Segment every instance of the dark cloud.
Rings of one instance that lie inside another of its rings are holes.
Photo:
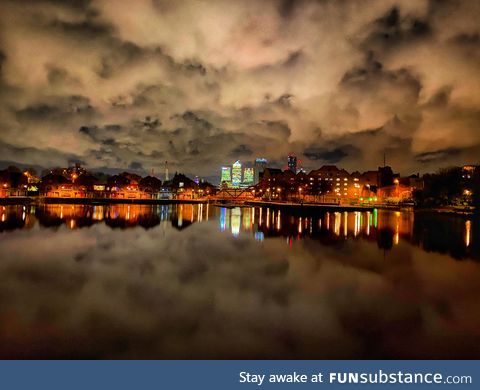
[[[110,36],[113,31],[112,25],[104,24],[94,22],[88,19],[80,22],[68,22],[56,19],[49,23],[46,27],[52,29],[56,33],[65,35],[72,38],[78,39],[93,40],[101,38],[104,36]]]
[[[144,168],[142,164],[139,162],[135,161],[131,163],[130,164],[128,168],[136,171],[143,170]]]
[[[25,161],[26,163],[20,163],[21,166],[35,166],[45,168],[64,165],[70,161],[80,161],[79,157],[69,153],[64,153],[58,150],[49,148],[19,147],[6,143],[0,141],[0,154],[4,162],[0,164],[3,167],[18,164],[19,161]]]
[[[367,50],[382,51],[394,50],[397,45],[406,44],[410,42],[417,42],[430,36],[432,32],[428,21],[407,14],[403,16],[399,7],[395,6],[392,9],[388,10],[386,14],[372,23],[372,31],[363,43],[363,45]]]
[[[336,148],[332,150],[329,150],[320,148],[318,149],[312,148],[304,151],[303,155],[311,160],[319,160],[327,162],[332,164],[340,162],[344,157],[348,156],[347,152],[340,148]]]
[[[421,153],[415,156],[417,160],[418,161],[422,163],[436,162],[440,161],[444,161],[450,157],[458,155],[461,153],[461,149],[457,148],[449,148],[447,149],[441,150],[423,153]]]
[[[83,96],[73,95],[74,96],[50,97],[46,97],[44,103],[28,106],[17,111],[16,114],[17,118],[22,121],[44,121],[49,122],[64,121],[74,116],[80,116],[88,121],[88,118],[94,115],[95,111],[90,103],[89,99]]]
[[[241,144],[231,150],[230,155],[232,158],[241,157],[251,156],[253,154],[253,150],[248,146],[244,144]]]

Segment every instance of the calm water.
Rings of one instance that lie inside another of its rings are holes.
[[[0,358],[480,358],[480,222],[474,219],[380,211],[302,215],[262,208],[220,208],[204,205],[143,206],[137,205],[92,206],[48,205],[44,206],[0,206]]]

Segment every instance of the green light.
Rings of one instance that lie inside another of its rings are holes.
[[[372,197],[369,197],[368,200],[371,201],[372,201]]]

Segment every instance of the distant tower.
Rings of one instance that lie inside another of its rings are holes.
[[[295,155],[291,154],[289,155],[288,156],[287,162],[288,164],[288,169],[294,173],[296,174],[297,172],[297,158]]]
[[[237,160],[232,166],[232,183],[233,187],[239,187],[242,181],[242,166],[239,160]]]
[[[242,185],[247,186],[253,185],[254,183],[254,168],[248,167],[243,169],[243,178]]]
[[[225,183],[229,188],[231,186],[232,178],[231,167],[229,166],[222,166],[221,171],[221,175],[220,184],[221,184]]]
[[[169,176],[168,165],[168,161],[165,161],[165,181],[169,181]]]
[[[264,170],[267,166],[267,159],[263,158],[257,158],[255,159],[254,168],[254,184],[258,184],[259,183],[260,175]]]

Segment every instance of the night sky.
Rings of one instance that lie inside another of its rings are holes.
[[[403,174],[431,171],[451,165],[479,162],[480,147],[480,0],[348,1],[167,1],[145,0],[40,1],[0,0],[0,166],[12,163],[44,167],[63,166],[80,160],[89,169],[106,170],[116,168],[145,174],[153,169],[160,175],[166,159],[172,171],[212,178],[219,175],[220,166],[238,159],[245,163],[259,156],[268,158],[273,164],[284,168],[288,152],[296,153],[307,170],[331,163],[350,170],[377,169],[386,153],[387,163]]]

